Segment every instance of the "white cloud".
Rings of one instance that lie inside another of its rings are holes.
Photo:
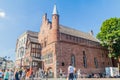
[[[0,11],[0,18],[4,18],[6,14],[4,13],[6,12]]]

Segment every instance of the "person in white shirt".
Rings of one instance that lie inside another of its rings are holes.
[[[62,75],[62,70],[61,67],[59,72],[60,74],[60,78],[62,78],[63,74]]]
[[[78,69],[77,74],[78,74],[78,78],[82,77],[81,76],[81,73],[80,69]]]
[[[68,68],[68,80],[73,80],[74,78],[74,67],[70,64]]]

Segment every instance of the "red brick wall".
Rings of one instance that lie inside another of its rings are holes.
[[[107,53],[104,53],[104,57],[102,57],[102,52],[104,52],[104,50],[99,48],[95,48],[87,46],[84,46],[76,44],[69,43],[65,42],[60,42],[62,43],[59,43],[58,47],[57,56],[57,60],[59,64],[57,67],[59,70],[60,68],[64,71],[67,72],[67,67],[68,69],[69,64],[71,61],[71,55],[73,54],[75,55],[75,59],[76,69],[82,69],[80,70],[84,73],[96,73],[103,72],[105,67],[113,65],[111,64],[111,60],[107,57],[106,58]],[[87,68],[84,68],[83,63],[83,52],[84,50],[86,55],[87,61]],[[98,61],[98,68],[95,68],[94,59],[94,57],[96,57]],[[62,62],[66,63],[65,64],[65,66],[62,66]],[[103,64],[104,61],[104,66]],[[109,61],[109,65],[108,64]]]

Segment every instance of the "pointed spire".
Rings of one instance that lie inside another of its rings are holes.
[[[54,5],[53,12],[53,14],[58,14],[56,5]]]

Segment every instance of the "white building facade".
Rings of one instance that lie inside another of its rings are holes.
[[[24,59],[26,51],[26,43],[29,36],[35,37],[39,35],[37,34],[39,33],[31,31],[27,31],[25,32],[21,35],[18,37],[16,46],[16,50],[14,51],[16,51],[16,55],[15,66],[19,68],[20,67],[22,67],[24,63]]]

